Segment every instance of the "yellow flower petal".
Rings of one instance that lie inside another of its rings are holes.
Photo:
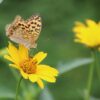
[[[37,60],[37,64],[39,64],[47,55],[47,53],[41,52],[38,53],[32,58]]]
[[[38,65],[37,68],[36,74],[42,79],[49,82],[56,82],[56,80],[55,76],[59,75],[58,74],[58,71],[55,69],[47,65]]]
[[[4,58],[12,62],[14,62],[12,58],[10,56],[6,55],[5,54]]]
[[[86,21],[86,25],[81,23],[80,22],[76,23],[75,28],[74,26],[73,30],[76,34],[75,35],[75,41],[86,45],[87,46],[91,48],[98,48],[100,45],[100,24],[95,22],[95,21],[89,19],[87,20]]]
[[[86,26],[82,23],[77,21],[74,23],[78,26],[80,26],[84,27]]]
[[[22,61],[24,59],[28,59],[28,50],[25,46],[20,44],[19,47],[19,51],[18,49],[19,53],[20,59]]]
[[[17,65],[13,64],[9,64],[9,66],[19,69],[19,67]]]
[[[23,72],[23,70],[20,70],[20,72],[23,77],[23,78],[28,79],[29,78],[27,73]]]
[[[37,74],[39,78],[45,80],[45,81],[53,83],[56,82],[56,78],[53,76],[49,74],[49,75],[45,73],[41,73],[37,72],[36,74]]]
[[[32,58],[28,55],[28,51],[29,52],[27,48],[26,49],[23,45],[19,45],[19,49],[16,48],[13,44],[9,43],[8,51],[9,55],[5,55],[5,58],[14,63],[9,65],[11,66],[18,69],[20,72],[23,78],[28,79],[32,82],[35,83],[33,82],[37,82],[37,83],[43,90],[44,86],[42,79],[49,82],[53,82],[52,83],[56,81],[55,75],[56,76],[58,75],[58,71],[54,68],[51,67],[47,65],[38,65],[47,55],[47,53],[41,52],[40,52],[37,54]]]
[[[32,75],[29,75],[29,80],[34,83],[35,82],[38,80],[38,76],[34,74],[30,74]]]
[[[38,65],[37,68],[37,73],[49,75],[56,76],[58,76],[58,72],[59,73],[57,69],[56,71],[56,69],[51,67],[47,65]]]
[[[88,19],[86,21],[87,25],[94,28],[97,24],[95,24],[97,23],[92,20]]]
[[[44,74],[39,75],[40,78],[48,82],[55,83],[56,82],[56,78],[52,76],[48,76]]]
[[[44,87],[43,81],[40,79],[38,79],[37,82],[41,89],[45,88]]]
[[[19,64],[19,56],[17,48],[11,43],[9,41],[9,45],[7,50],[9,54],[13,60],[14,63]]]

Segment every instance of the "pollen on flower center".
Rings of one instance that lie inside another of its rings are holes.
[[[32,58],[25,60],[20,63],[20,66],[24,72],[28,74],[32,74],[36,72],[36,67],[37,61],[32,59]]]

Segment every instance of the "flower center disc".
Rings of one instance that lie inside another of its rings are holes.
[[[20,65],[23,71],[28,74],[32,74],[36,72],[36,64],[37,62],[31,58],[26,60],[23,61],[23,63],[22,61]]]

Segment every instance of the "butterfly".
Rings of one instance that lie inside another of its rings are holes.
[[[30,18],[26,20],[22,19],[22,17],[18,15],[19,16],[16,16],[14,20],[10,25],[9,23],[6,27],[6,34],[10,39],[11,40],[15,42],[23,45],[28,48],[36,48],[37,46],[36,42],[40,34],[42,26],[41,17],[38,15],[34,15],[30,17]]]

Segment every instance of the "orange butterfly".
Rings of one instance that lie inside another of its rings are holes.
[[[36,48],[37,44],[36,45],[36,40],[37,40],[41,31],[42,26],[41,17],[37,15],[33,15],[33,16],[26,20],[22,19],[21,16],[16,16],[15,20],[10,24],[6,26],[6,34],[10,39],[11,40],[17,43],[22,44],[28,48]]]

